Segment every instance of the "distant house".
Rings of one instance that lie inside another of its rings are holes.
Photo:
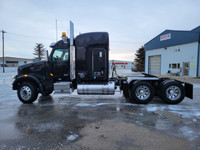
[[[4,57],[4,64],[6,67],[17,67],[21,65],[33,62],[33,59],[26,58],[22,58],[10,57]],[[3,60],[1,56],[0,58],[0,66],[2,66],[3,64]]]

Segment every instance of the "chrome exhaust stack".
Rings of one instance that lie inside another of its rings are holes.
[[[75,53],[74,38],[74,25],[72,21],[70,21],[70,79],[73,80],[76,78],[75,75]]]

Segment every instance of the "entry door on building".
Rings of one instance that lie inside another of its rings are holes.
[[[188,62],[184,62],[183,65],[183,74],[184,76],[188,76],[189,74],[189,64],[191,63]]]
[[[161,55],[156,55],[154,56],[149,56],[149,74],[161,74]]]

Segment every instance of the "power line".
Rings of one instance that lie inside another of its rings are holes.
[[[23,38],[25,37],[19,38],[9,35],[6,37],[11,40],[22,42],[26,42],[24,41],[28,42],[26,41],[31,42],[37,43],[39,40],[35,38],[34,39],[32,38]],[[40,42],[48,41],[52,41],[49,39],[42,39],[44,40],[40,40]]]
[[[19,40],[20,42],[15,43],[17,42],[13,42],[13,39],[8,37],[6,37],[6,42],[4,42],[8,44],[8,47],[9,45],[12,49],[17,50],[16,48],[27,48],[27,46],[23,44],[19,44],[22,42],[25,42],[23,40]],[[9,47],[9,49],[10,49],[10,48]]]
[[[131,45],[136,44],[143,44],[140,42],[131,42],[119,41],[113,41],[111,40],[112,43],[127,44]]]
[[[22,34],[20,34],[9,32],[6,33],[10,35],[18,36],[26,38],[37,39],[43,39],[48,40],[46,39],[51,40],[53,39],[46,37],[44,37],[33,36]]]
[[[48,41],[47,40],[53,41],[53,38],[45,37],[41,37],[28,35],[15,33],[9,32],[5,32],[9,35],[20,36],[20,37],[32,39],[40,39]],[[140,42],[131,42],[119,41],[115,41],[111,40],[112,43],[125,44],[130,45],[139,44],[143,44]],[[58,36],[57,25],[57,19],[56,21],[56,42],[58,40]]]

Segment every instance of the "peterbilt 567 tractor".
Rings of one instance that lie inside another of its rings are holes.
[[[121,77],[117,75],[113,75],[115,72],[113,68],[112,77],[109,77],[109,36],[107,32],[96,32],[81,34],[74,38],[74,26],[72,22],[70,22],[70,38],[68,38],[64,32],[62,35],[62,39],[50,45],[52,49],[49,57],[47,52],[45,61],[39,61],[24,65],[18,67],[18,72],[13,83],[13,90],[17,90],[17,95],[21,102],[26,103],[31,103],[35,101],[40,93],[44,96],[51,94],[54,91],[59,91],[62,93],[70,93],[76,90],[78,95],[114,95],[117,88],[120,89],[127,101],[142,104],[146,104],[152,100],[155,96],[159,96],[165,103],[172,104],[180,103],[185,97],[192,99],[193,97],[193,85],[191,84],[168,78],[159,78],[153,75],[143,73],[142,75],[125,76]]]

